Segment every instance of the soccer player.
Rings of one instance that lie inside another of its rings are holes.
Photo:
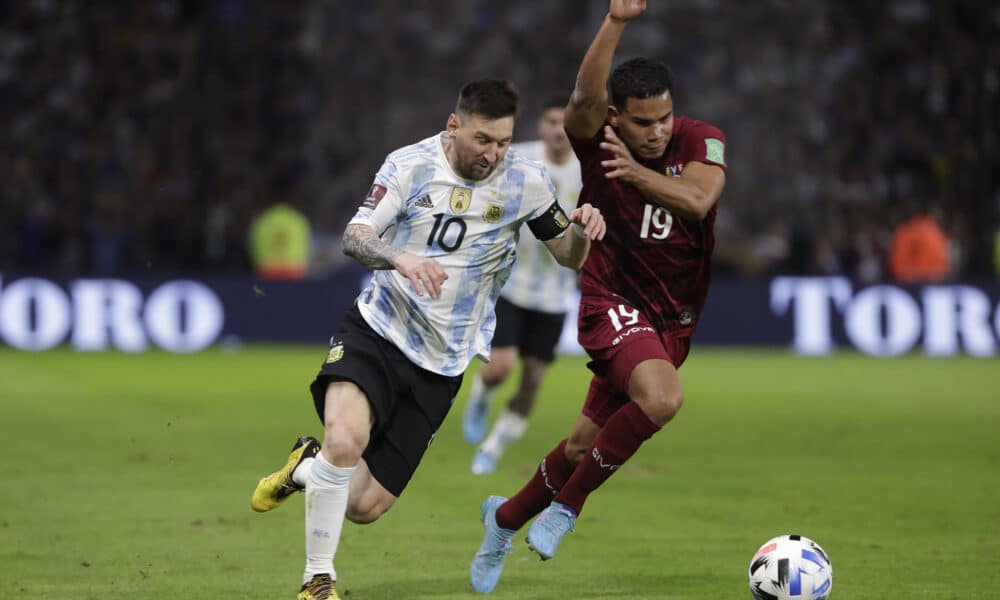
[[[520,237],[517,247],[517,261],[496,305],[497,322],[490,362],[484,365],[475,378],[463,418],[463,434],[470,445],[482,441],[473,458],[471,469],[474,474],[492,473],[508,445],[522,436],[527,428],[527,420],[548,366],[553,360],[564,325],[567,301],[576,288],[576,273],[557,264],[541,243],[527,235]],[[538,126],[540,140],[511,145],[522,154],[543,163],[554,185],[561,207],[569,214],[578,201],[581,184],[580,167],[564,130],[564,112],[568,97],[556,95],[546,99]],[[485,440],[490,403],[496,391],[513,369],[519,356],[523,363],[518,390],[498,417]]]
[[[514,259],[516,232],[525,222],[560,264],[579,269],[593,240],[603,237],[604,223],[599,211],[584,203],[567,217],[554,197],[554,189],[541,164],[509,150],[518,101],[517,92],[508,81],[480,80],[465,85],[443,132],[389,154],[344,235],[344,251],[377,273],[343,320],[311,389],[315,407],[324,427],[323,443],[306,436],[297,441],[284,467],[260,480],[250,500],[255,511],[272,510],[296,491],[305,490],[306,565],[299,600],[336,599],[334,559],[345,517],[358,524],[371,523],[391,507],[405,488],[457,393],[464,370],[473,357],[488,357],[494,326],[494,305]]]
[[[474,589],[487,593],[495,587],[514,533],[537,514],[526,536],[529,547],[544,559],[552,559],[563,536],[572,530],[588,496],[615,472],[682,407],[683,396],[677,369],[684,360],[708,291],[716,204],[725,182],[724,137],[715,126],[675,115],[671,76],[665,64],[644,58],[631,59],[610,71],[614,52],[628,22],[645,10],[644,0],[611,0],[610,10],[582,61],[564,122],[584,175],[580,201],[601,209],[608,226],[606,241],[594,246],[582,269],[579,340],[590,356],[593,376],[583,409],[568,438],[561,441],[542,461],[532,480],[509,500],[492,495],[481,506],[485,537],[469,568]]]

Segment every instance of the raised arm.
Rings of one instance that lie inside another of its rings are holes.
[[[565,113],[565,129],[574,138],[589,139],[596,134],[606,119],[608,106],[607,84],[615,51],[627,22],[642,13],[646,7],[646,0],[611,0],[609,12],[586,53],[579,69],[575,86]]]

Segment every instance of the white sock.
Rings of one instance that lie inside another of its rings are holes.
[[[332,579],[336,580],[336,572],[333,563],[346,514],[350,481],[356,467],[338,467],[331,464],[320,453],[315,457],[306,483],[305,500],[306,565],[302,583],[308,582],[314,575],[321,573],[329,573]]]
[[[473,379],[472,387],[470,391],[469,402],[470,406],[477,402],[486,403],[486,407],[490,405],[500,386],[498,385],[487,386],[483,381],[481,376],[477,374]]]
[[[523,436],[528,424],[527,418],[509,410],[505,410],[497,419],[487,437],[481,445],[479,449],[497,459],[501,456],[509,444]]]
[[[292,475],[292,479],[295,484],[305,488],[307,485],[313,462],[316,459],[313,457],[307,457],[295,468]]]

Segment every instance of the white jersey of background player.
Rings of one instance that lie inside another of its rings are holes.
[[[448,413],[472,356],[488,356],[494,328],[494,305],[513,262],[520,226],[525,223],[561,263],[578,269],[585,259],[592,239],[602,239],[606,227],[599,212],[587,204],[566,215],[555,200],[552,186],[540,164],[508,151],[518,100],[516,91],[508,81],[480,80],[464,86],[445,132],[391,153],[378,173],[364,203],[344,233],[344,252],[378,273],[344,317],[321,368],[310,388],[317,413],[324,425],[323,443],[309,436],[299,437],[284,467],[260,480],[250,500],[255,511],[270,511],[296,491],[306,491],[306,563],[299,600],[336,600],[334,558],[345,518],[359,524],[372,523],[394,504],[411,478],[436,431]]]
[[[568,299],[573,298],[577,277],[576,272],[559,265],[541,243],[532,236],[523,235],[517,245],[517,261],[512,270],[508,280],[500,295],[519,307],[547,313],[566,313]],[[579,161],[567,144],[567,151],[561,163],[556,163],[546,156],[546,142],[538,140],[512,144],[511,149],[520,154],[543,164],[555,188],[555,193],[561,207],[568,214],[575,208],[582,185]],[[564,105],[546,108],[546,112],[555,110],[563,111]]]
[[[570,302],[575,299],[576,272],[559,266],[537,241],[526,236],[518,243],[518,260],[496,306],[497,324],[491,360],[475,377],[463,417],[463,435],[470,444],[480,443],[470,468],[475,475],[495,472],[499,460],[508,445],[523,435],[548,365],[555,359],[555,350],[561,336]],[[563,128],[563,116],[568,98],[554,95],[545,101],[538,124],[539,141],[513,145],[513,148],[542,162],[555,186],[561,207],[570,211],[576,205],[582,185],[580,166]],[[495,392],[514,368],[519,356],[523,362],[519,386],[487,436],[489,407]]]

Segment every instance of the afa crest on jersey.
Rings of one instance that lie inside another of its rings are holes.
[[[331,347],[329,351],[326,359],[324,364],[329,364],[334,363],[342,359],[344,355],[344,347],[342,342],[337,342]]]
[[[491,204],[486,207],[482,215],[483,220],[491,224],[496,224],[501,221],[504,213],[504,207],[499,205],[493,205]]]
[[[461,214],[468,210],[471,204],[472,196],[472,189],[463,187],[454,187],[451,193],[449,205],[453,214]]]

